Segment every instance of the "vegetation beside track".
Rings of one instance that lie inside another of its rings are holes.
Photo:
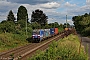
[[[1,34],[0,35],[0,52],[4,51],[17,47],[27,44],[28,44],[28,41],[26,41],[26,36],[24,35],[15,34],[9,33],[3,33]]]
[[[64,28],[59,27],[58,30],[60,32],[64,31]]]
[[[81,48],[80,46],[80,42],[79,38],[75,35],[71,35],[73,34],[69,35],[69,36],[62,39],[61,39],[57,42],[53,41],[55,42],[52,42],[52,44],[50,44],[49,48],[45,51],[40,52],[42,51],[38,51],[38,53],[36,55],[29,59],[27,60],[88,60],[88,56],[86,52],[85,53],[84,48],[81,44]]]

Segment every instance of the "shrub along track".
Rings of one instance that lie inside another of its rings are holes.
[[[71,31],[65,31],[61,33],[59,33],[59,35],[51,37],[52,38],[46,39],[47,40],[40,42],[42,43],[32,43],[18,48],[11,50],[7,52],[5,52],[1,54],[0,55],[0,60],[8,60],[12,59],[16,60],[20,59],[21,60],[27,60],[27,58],[33,56],[31,55],[35,54],[35,51],[39,50],[43,50],[47,49],[49,44],[54,40],[59,40],[59,39],[69,35],[70,33],[71,35]]]

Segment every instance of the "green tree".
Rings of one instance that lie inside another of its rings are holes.
[[[59,26],[58,22],[55,22],[54,25],[55,28],[58,28]]]
[[[72,20],[74,23],[76,30],[84,35],[90,35],[89,33],[90,31],[90,27],[89,29],[90,25],[90,15],[86,13],[84,15],[78,16],[74,16],[72,19]]]
[[[17,17],[17,21],[21,20],[25,20],[26,22],[26,19],[28,23],[28,15],[27,10],[24,6],[20,6],[18,9]]]
[[[15,18],[13,13],[12,10],[10,10],[8,16],[7,17],[7,21],[13,21],[14,23]]]
[[[71,24],[67,23],[67,27],[70,27],[70,25]],[[66,23],[64,23],[64,28],[66,28]]]
[[[87,13],[85,13],[84,16],[86,17],[90,14]]]
[[[59,27],[63,28],[63,24],[60,23]]]
[[[34,11],[33,10],[31,17],[31,22],[36,22],[41,25],[45,25],[47,22],[48,17],[47,17],[45,13],[42,13],[44,12],[38,9]]]
[[[18,23],[22,29],[23,28],[26,27],[26,21],[22,20],[19,20]]]
[[[46,26],[42,26],[43,29],[48,29],[52,27],[48,24],[44,25]]]
[[[10,33],[10,32],[14,33],[15,31],[15,23],[11,21],[3,21],[2,23],[1,21],[0,27],[0,31],[6,33],[6,32]]]
[[[39,25],[37,22],[33,22],[32,24],[31,22],[32,28],[33,29],[41,29],[40,23]]]
[[[82,21],[84,16],[80,17],[82,16],[74,16],[72,19],[72,20],[74,23],[75,27],[77,31],[81,31],[83,28],[82,26],[81,28],[80,21]]]

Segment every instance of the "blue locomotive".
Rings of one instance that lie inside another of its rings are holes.
[[[55,35],[58,34],[58,28],[52,28],[48,29],[37,29],[33,30],[32,36],[33,40],[39,42],[45,39]]]

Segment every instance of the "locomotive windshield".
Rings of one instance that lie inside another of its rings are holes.
[[[33,32],[33,35],[36,35],[37,33],[37,35],[41,33],[38,31],[35,32]]]

